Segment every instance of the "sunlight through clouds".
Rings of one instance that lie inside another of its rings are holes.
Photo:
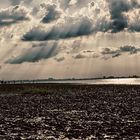
[[[124,74],[125,69],[131,69],[131,74],[139,74],[140,66],[130,65],[140,58],[140,43],[139,39],[140,31],[139,21],[140,7],[140,0],[93,0],[52,0],[35,0],[7,0],[0,3],[0,78],[10,79],[19,78],[33,78],[38,73],[38,78],[43,76],[46,78],[51,76],[56,77],[60,74],[62,78],[64,77],[69,77],[73,76],[78,77],[98,77],[102,70],[102,75],[109,73],[114,74],[113,70],[117,66],[118,75],[128,75],[129,73]],[[12,74],[18,67],[20,69],[17,74]],[[25,72],[30,70],[31,76]],[[125,67],[122,67],[123,63],[125,63]],[[128,59],[130,61],[123,61]]]

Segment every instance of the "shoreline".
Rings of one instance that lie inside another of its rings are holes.
[[[91,85],[111,85],[109,84],[114,85],[140,85],[140,78],[116,78],[118,79],[114,78],[110,78],[106,79],[83,79],[67,80],[69,79],[65,80],[67,79],[59,80],[19,80],[15,81],[17,80],[9,81],[2,81],[1,80],[0,85],[6,85],[13,84],[11,85],[20,84],[79,84],[80,86],[80,84],[84,85],[82,84],[88,85],[86,84]]]

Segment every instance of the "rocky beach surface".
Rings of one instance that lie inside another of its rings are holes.
[[[18,85],[0,85],[0,139],[4,140],[70,140],[68,139],[77,140],[84,140],[105,139],[109,139],[140,140],[140,86],[136,85],[84,85],[76,84],[78,85],[68,84],[20,84]]]

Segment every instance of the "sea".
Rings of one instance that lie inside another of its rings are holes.
[[[43,81],[45,80],[41,81],[36,82],[38,83],[62,83],[77,84],[94,84],[92,85],[97,84],[117,84],[132,85],[140,85],[140,78],[120,78],[116,79],[112,78],[114,79],[101,79],[87,80],[62,80],[58,81],[60,80],[56,81]]]

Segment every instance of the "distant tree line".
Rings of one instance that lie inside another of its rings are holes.
[[[6,81],[2,80],[1,79],[0,84],[15,84],[17,82],[15,81]]]
[[[38,81],[32,80],[14,80],[8,81],[0,80],[0,84],[3,84],[1,85],[6,84],[18,84],[31,83],[36,83]]]

